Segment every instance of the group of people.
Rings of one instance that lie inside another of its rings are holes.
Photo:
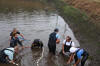
[[[66,53],[69,53],[69,58],[67,62],[67,64],[70,64],[75,58],[75,62],[74,66],[78,66],[78,65],[81,61],[81,66],[84,66],[85,63],[88,58],[89,54],[88,53],[85,49],[76,47],[75,46],[74,42],[72,41],[70,36],[67,36],[65,40],[64,40],[62,44],[62,48],[61,52],[64,56]],[[59,44],[60,42],[60,35],[58,34],[59,30],[59,29],[56,28],[54,31],[55,32],[52,32],[49,36],[48,44],[49,52],[55,55],[56,49],[56,44]]]
[[[0,62],[3,63],[11,63],[15,64],[14,59],[13,61],[14,53],[18,53],[18,46],[19,48],[18,43],[22,48],[23,50],[25,48],[22,43],[22,41],[26,40],[25,39],[23,35],[24,34],[21,34],[15,27],[11,33],[10,32],[10,37],[9,42],[10,46],[9,47],[4,49],[0,51]],[[88,58],[88,56],[89,56],[87,51],[84,49],[79,48],[75,47],[75,45],[73,41],[72,41],[70,36],[67,36],[65,40],[63,41],[62,46],[62,51],[61,49],[62,54],[64,54],[68,52],[70,53],[69,57],[69,61],[68,59],[67,64],[70,64],[75,58],[75,62],[74,66],[77,66],[81,61],[81,66],[84,66],[85,63]],[[49,52],[55,55],[56,53],[56,44],[59,44],[60,42],[60,35],[58,34],[59,30],[57,27],[55,30],[54,28],[54,32],[52,32],[49,36],[48,44]],[[33,48],[33,46],[37,46],[41,48],[43,47],[43,44],[41,40],[39,39],[35,39],[32,44],[31,48]]]
[[[24,39],[24,38],[23,34],[21,34],[15,27],[12,32],[10,34],[9,43],[9,47],[8,48],[4,48],[4,49],[0,51],[0,63],[7,63],[5,64],[11,63],[15,64],[14,59],[13,61],[14,57],[13,59],[15,53],[18,53],[18,43],[22,48],[23,50],[24,48],[24,47],[22,43],[22,42]],[[22,37],[23,39],[19,38]],[[18,38],[18,36],[19,36],[19,37]]]

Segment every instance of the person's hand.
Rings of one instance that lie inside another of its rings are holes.
[[[59,38],[58,40],[57,38],[56,43],[59,44],[60,42]]]
[[[16,63],[12,60],[13,61],[10,61],[8,62],[13,64]]]
[[[67,64],[70,64],[70,61],[68,61]]]
[[[65,54],[64,50],[63,53],[64,54]]]
[[[76,66],[76,64],[72,65],[75,66]]]
[[[22,46],[22,50],[26,47]]]

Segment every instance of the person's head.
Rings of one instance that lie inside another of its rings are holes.
[[[15,28],[13,28],[13,33],[16,33],[17,31],[17,29]]]
[[[13,33],[13,37],[17,38],[18,37],[17,33]]]
[[[60,29],[56,28],[55,27],[54,32],[59,32],[59,30]]]
[[[18,46],[15,46],[14,48],[14,52],[17,53],[18,53]]]
[[[67,42],[70,42],[71,41],[71,37],[69,36],[66,37]]]

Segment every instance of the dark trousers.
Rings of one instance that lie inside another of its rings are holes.
[[[49,52],[52,52],[55,56],[56,48],[56,44],[48,44]]]
[[[85,50],[83,54],[82,53],[83,58],[81,60],[81,66],[84,66],[85,63],[88,58],[89,55],[88,54]],[[75,63],[76,63],[78,59],[76,54],[74,58],[75,59]]]
[[[21,41],[18,40],[20,39],[12,39],[10,42],[10,47],[14,47],[17,46],[17,42],[20,46],[23,46]]]
[[[9,61],[5,58],[7,57],[3,58],[5,57],[0,57],[0,63],[7,64],[9,64]]]

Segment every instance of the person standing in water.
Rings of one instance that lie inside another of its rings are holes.
[[[11,48],[12,46],[11,47],[12,43],[15,44],[15,45],[13,45],[13,48],[16,44],[17,42],[18,43],[22,46],[23,49],[25,47],[23,46],[22,45],[22,41],[20,41],[20,38],[19,40],[18,35],[22,37],[24,39],[23,33],[22,35],[15,27],[12,32],[11,31],[9,39],[10,40],[10,44]]]
[[[53,31],[49,36],[48,44],[49,52],[53,53],[55,56],[56,48],[56,44],[59,44],[60,42],[60,35],[58,34],[59,30],[60,29],[55,28],[57,29],[54,29],[54,33]]]
[[[19,45],[18,44],[23,48],[24,47],[21,41],[19,40],[18,36],[19,35],[15,33],[14,35],[13,33],[13,36],[10,42],[10,47],[14,47]]]

